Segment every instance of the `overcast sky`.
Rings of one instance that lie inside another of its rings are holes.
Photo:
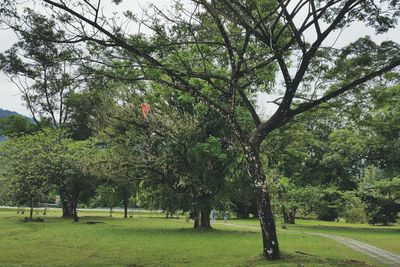
[[[374,41],[379,42],[387,40],[393,40],[400,43],[400,26],[383,35],[375,36],[374,31],[371,29],[366,27],[362,24],[356,24],[344,30],[341,34],[335,45],[337,47],[344,46],[360,37],[367,35],[371,36]],[[21,101],[21,97],[18,90],[14,84],[10,82],[4,74],[0,72],[0,108],[6,109],[18,112],[25,115],[31,115]],[[135,13],[140,13],[142,7],[146,7],[150,2],[164,8],[171,5],[173,1],[165,0],[154,0],[150,1],[146,0],[125,0],[118,8],[118,10],[131,10]],[[0,51],[4,51],[18,40],[13,32],[2,30],[0,33]],[[261,111],[268,113],[273,109],[272,104],[265,104],[266,100],[271,100],[274,96],[261,95],[259,98],[260,103],[265,103],[261,105]],[[327,40],[326,45],[329,45],[334,43],[338,34],[334,34]],[[116,10],[110,2],[105,9],[107,11]]]

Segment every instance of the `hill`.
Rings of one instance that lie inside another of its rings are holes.
[[[0,108],[0,118],[9,117],[7,116],[15,115],[19,115],[23,116],[22,115],[16,112],[7,110]]]
[[[5,118],[10,116],[15,115],[27,118],[27,119],[32,122],[34,121],[30,118],[20,114],[14,111],[12,111],[0,108],[0,119]],[[0,133],[0,142],[4,140],[4,135],[3,137]],[[1,133],[1,128],[0,131]]]

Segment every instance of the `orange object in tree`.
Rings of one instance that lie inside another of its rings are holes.
[[[150,105],[146,103],[143,103],[140,105],[143,115],[144,118],[147,118],[147,116],[150,110]]]

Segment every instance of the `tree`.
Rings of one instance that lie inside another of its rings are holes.
[[[53,127],[63,124],[67,121],[70,111],[67,101],[69,95],[75,91],[80,86],[78,80],[79,76],[77,62],[74,62],[74,53],[79,53],[76,48],[72,49],[69,45],[57,43],[51,41],[62,37],[64,33],[55,31],[55,21],[35,12],[29,8],[25,8],[22,15],[13,14],[25,23],[23,24],[8,24],[9,27],[17,33],[19,40],[11,48],[0,54],[0,68],[18,88],[26,105],[30,112],[35,123],[39,125],[39,122],[45,120]],[[7,23],[3,19],[2,23]]]
[[[65,145],[66,152],[62,159],[61,165],[56,165],[61,172],[57,176],[53,176],[53,181],[58,187],[61,193],[65,196],[65,200],[68,202],[68,206],[71,210],[71,215],[76,223],[79,219],[77,209],[79,202],[87,200],[94,195],[96,182],[94,181],[97,177],[90,172],[87,167],[91,165],[91,159],[93,154],[96,154],[96,149],[91,141],[92,140],[76,141],[69,140]]]
[[[0,147],[1,159],[3,170],[3,181],[5,186],[7,198],[13,203],[20,205],[28,205],[30,208],[29,220],[32,220],[33,209],[39,202],[44,200],[49,192],[52,188],[48,174],[48,169],[53,167],[49,165],[47,152],[53,148],[54,144],[49,136],[49,131],[39,133],[32,135],[27,135],[7,139]]]
[[[221,115],[234,133],[246,158],[248,171],[256,188],[255,192],[263,240],[263,254],[270,259],[279,259],[279,248],[265,175],[260,157],[260,145],[272,131],[283,126],[296,116],[351,90],[360,90],[380,76],[395,69],[400,63],[398,45],[390,41],[384,42],[380,45],[362,40],[342,49],[334,49],[325,46],[327,38],[356,21],[361,21],[375,28],[377,32],[384,32],[396,24],[400,6],[397,0],[366,1],[350,0],[343,1],[329,0],[304,0],[291,5],[289,1],[271,1],[267,0],[253,1],[216,1],[194,0],[192,7],[177,4],[178,15],[166,14],[156,8],[154,16],[140,22],[152,29],[153,35],[148,38],[142,35],[136,36],[125,34],[124,29],[116,20],[107,20],[101,13],[100,0],[97,4],[44,0],[50,7],[61,24],[68,18],[64,26],[73,26],[73,35],[61,41],[67,42],[90,41],[115,50],[123,50],[131,56],[127,59],[137,65],[143,76],[147,79],[189,94],[203,101]],[[265,121],[261,120],[251,99],[255,92],[271,92],[278,70],[284,81],[281,97],[274,101],[278,106],[277,111]],[[237,114],[242,106],[246,107],[246,111],[252,118],[252,131],[244,131]],[[310,41],[303,38],[306,31],[314,31],[315,37]],[[126,12],[127,18],[134,19],[131,12]]]
[[[366,137],[366,141],[369,145],[368,156],[368,164],[373,165],[385,172],[384,176],[391,178],[398,175],[400,171],[400,141],[399,137],[400,127],[400,123],[399,119],[400,115],[400,88],[399,84],[394,86],[380,87],[379,90],[373,92],[371,99],[372,105],[371,104],[369,115],[360,123],[361,127],[365,127],[369,133]],[[400,80],[395,79],[395,83]]]
[[[92,200],[91,199],[91,204],[96,206],[93,207],[109,207],[110,211],[110,212],[109,216],[112,217],[112,212],[115,205],[117,201],[117,193],[115,189],[112,185],[106,184],[100,184],[96,189],[96,194]]]
[[[134,117],[129,113],[130,118],[121,118],[113,125],[114,129],[112,140],[120,147],[119,152],[128,155],[124,161],[127,167],[134,168],[142,174],[142,189],[151,192],[151,194],[140,194],[143,200],[151,207],[162,208],[168,213],[174,213],[177,209],[189,210],[193,211],[195,222],[194,228],[210,228],[210,212],[216,202],[217,195],[223,190],[228,173],[228,168],[233,148],[217,135],[224,129],[220,127],[213,127],[219,118],[213,118],[209,115],[199,113],[195,115],[181,112],[172,106],[161,107],[163,100],[156,101],[152,101],[153,106],[158,106],[160,114],[153,113],[148,119],[138,118],[135,122]],[[168,113],[161,113],[168,109]],[[130,120],[132,125],[126,124]],[[123,145],[125,152],[121,149]]]
[[[27,7],[19,14],[13,13],[14,16],[25,23],[21,24],[7,24],[18,35],[18,42],[14,44],[11,48],[0,54],[0,68],[18,88],[26,105],[30,112],[34,121],[38,128],[55,127],[63,126],[70,118],[73,101],[68,101],[69,97],[76,91],[81,84],[79,80],[80,75],[74,53],[79,53],[78,49],[66,44],[56,43],[50,41],[61,37],[65,33],[54,31],[55,21],[44,16]],[[70,209],[69,207],[63,206],[63,216],[68,217]],[[64,198],[62,193],[61,197],[63,205],[68,202]],[[1,20],[2,23],[7,23],[7,20]]]
[[[382,179],[375,181],[371,184],[365,188],[361,188],[361,196],[366,205],[366,211],[368,222],[371,224],[376,224],[381,223],[385,225],[388,225],[392,223],[396,223],[400,209],[400,177],[396,177],[390,180]]]
[[[3,144],[1,149],[2,157],[1,159],[6,167],[3,176],[5,183],[10,186],[9,195],[14,202],[28,204],[32,209],[40,200],[44,200],[51,190],[58,190],[59,194],[65,196],[61,200],[67,202],[65,206],[69,207],[74,220],[78,221],[77,210],[78,202],[88,199],[94,192],[94,176],[85,171],[90,163],[90,157],[95,151],[90,141],[75,141],[69,138],[65,131],[61,129],[55,129],[49,128],[37,132],[31,135],[26,135],[19,137],[10,138]]]
[[[91,160],[90,166],[88,168],[90,173],[99,178],[95,199],[91,203],[95,205],[106,206],[110,207],[110,214],[111,216],[113,206],[119,201],[121,201],[124,208],[124,218],[128,218],[128,208],[131,198],[135,193],[138,181],[140,180],[140,171],[137,170],[135,165],[129,157],[133,156],[130,151],[116,141],[111,138],[100,135],[100,141],[98,141],[102,147],[98,149],[97,154]]]

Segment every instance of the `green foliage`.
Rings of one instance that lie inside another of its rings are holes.
[[[28,118],[18,115],[12,115],[4,118],[0,118],[0,135],[3,135],[11,137],[14,136],[20,136],[26,134],[30,134],[36,131],[37,130],[37,126],[32,123]]]
[[[44,129],[33,134],[9,138],[1,145],[2,164],[4,167],[2,175],[2,180],[5,185],[7,193],[5,197],[9,202],[20,205],[22,204],[35,205],[39,202],[46,200],[50,195],[54,196],[53,190],[63,195],[64,199],[72,204],[76,208],[78,201],[83,201],[88,199],[93,193],[95,184],[92,175],[86,172],[90,157],[94,152],[90,141],[74,141],[68,137],[67,133],[61,129]]]
[[[375,181],[367,187],[362,190],[362,198],[366,205],[366,211],[369,224],[378,224],[380,223],[386,225],[396,223],[400,209],[400,177],[395,177],[392,179],[381,179]]]
[[[96,192],[95,196],[91,199],[90,204],[91,207],[114,207],[117,203],[117,193],[114,187],[105,184],[101,184],[96,188]]]
[[[53,134],[51,130],[47,130],[33,135],[25,135],[7,139],[1,146],[1,158],[4,169],[3,177],[7,190],[7,199],[11,202],[19,205],[24,204],[28,204],[29,206],[43,200],[52,188],[51,185],[52,174],[54,170],[53,164],[56,159],[54,158],[55,152],[60,153],[60,143],[63,133],[59,131]]]
[[[351,191],[347,192],[344,192],[342,196],[343,196],[344,205],[341,211],[340,212],[340,217],[346,219],[344,220],[348,223],[366,223],[367,221],[365,210],[366,207],[362,200],[357,194],[357,192]]]
[[[65,32],[56,30],[56,21],[36,12],[33,9],[25,7],[19,15],[15,15],[13,26],[9,25],[11,29],[18,33],[19,38],[18,42],[4,52],[0,54],[0,70],[4,72],[16,86],[19,90],[25,103],[32,115],[35,123],[39,124],[40,119],[49,121],[52,126],[64,123],[68,118],[69,109],[66,104],[66,100],[70,93],[74,92],[81,84],[74,82],[79,75],[76,70],[78,69],[74,60],[74,53],[79,53],[76,47],[72,49],[70,45],[55,42],[53,41],[64,36]]]

